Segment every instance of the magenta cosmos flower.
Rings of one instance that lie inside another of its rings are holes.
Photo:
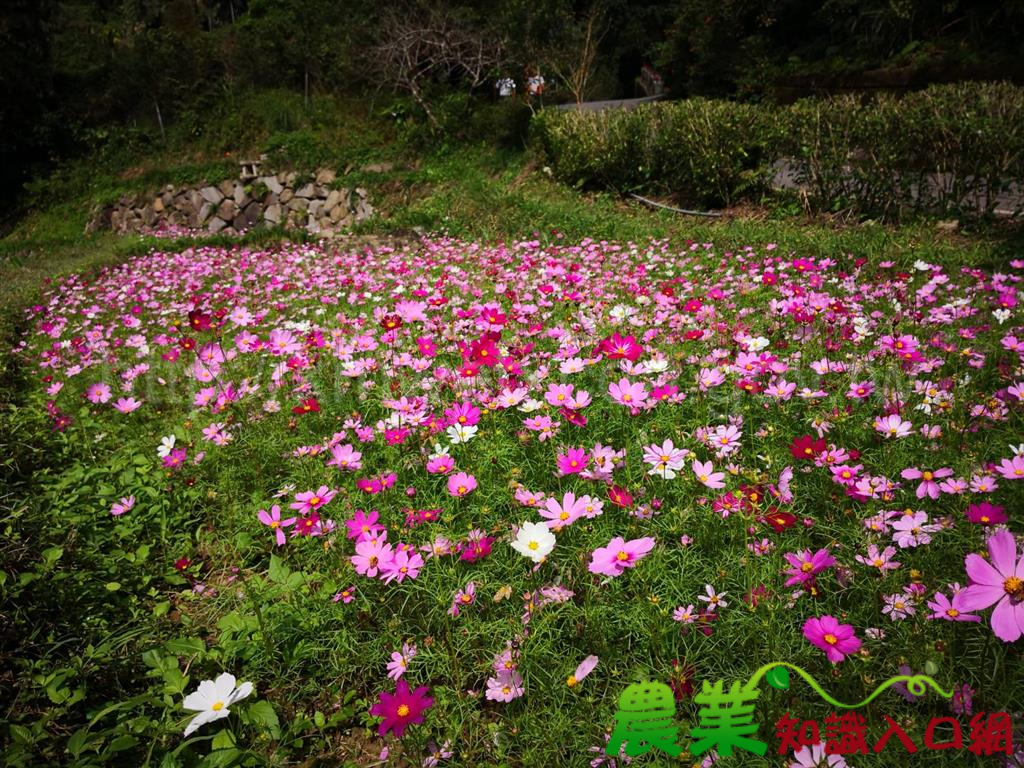
[[[620,575],[627,567],[632,567],[652,550],[655,544],[655,539],[648,537],[627,541],[620,537],[614,537],[606,547],[596,549],[592,554],[592,559],[587,569],[592,573],[614,577]]]
[[[1024,555],[1018,561],[1015,537],[1008,531],[1002,530],[989,537],[987,544],[991,563],[974,553],[967,555],[965,565],[971,584],[958,595],[961,609],[965,611],[983,610],[995,604],[991,619],[992,628],[996,636],[1006,642],[1014,642],[1024,634]]]
[[[856,652],[861,646],[861,642],[854,634],[854,628],[850,625],[840,624],[836,618],[828,614],[819,618],[811,617],[805,623],[803,629],[804,637],[814,645],[825,651],[827,658],[833,663],[837,663],[843,660],[846,655]]]
[[[433,699],[426,695],[429,690],[425,685],[411,691],[406,680],[399,680],[394,693],[380,692],[378,703],[371,707],[370,714],[384,718],[379,727],[379,735],[383,735],[390,730],[399,739],[409,725],[424,722],[423,712],[433,705]]]
[[[477,488],[477,482],[474,476],[463,472],[459,472],[449,477],[447,484],[449,494],[455,497],[461,497],[466,495]]]
[[[836,559],[830,554],[828,549],[824,548],[812,553],[809,549],[799,553],[785,553],[784,557],[791,567],[784,572],[790,577],[785,583],[786,587],[813,582],[817,574],[836,564]]]

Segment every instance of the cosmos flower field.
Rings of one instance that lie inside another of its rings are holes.
[[[927,671],[953,699],[888,692],[871,711],[899,719],[918,741],[929,718],[1001,710],[1023,719],[1024,565],[1019,511],[1024,493],[1024,327],[1020,307],[1024,260],[989,269],[795,253],[769,243],[728,250],[709,243],[482,244],[436,239],[403,246],[346,251],[323,245],[208,247],[144,255],[96,275],[54,281],[27,315],[29,331],[17,352],[38,382],[36,396],[76,473],[49,486],[78,537],[91,537],[123,575],[96,573],[129,622],[155,625],[165,642],[145,657],[154,735],[139,748],[183,766],[230,750],[223,765],[297,764],[316,755],[360,765],[624,765],[603,752],[621,691],[640,679],[670,685],[682,734],[694,724],[701,681],[745,680],[764,662],[789,661],[809,671],[838,698],[857,701],[891,676]],[[765,692],[757,714],[764,739],[787,710],[809,718],[829,712],[796,682],[790,692]],[[126,555],[142,546],[161,576],[135,584]],[[774,745],[760,765],[825,765],[820,753],[775,755]],[[887,765],[885,754],[829,759],[828,766]],[[712,764],[714,752],[683,763]]]

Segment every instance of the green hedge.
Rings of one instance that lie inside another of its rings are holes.
[[[770,191],[776,163],[786,159],[804,189],[808,206],[815,211],[851,210],[860,214],[895,219],[907,213],[936,213],[969,216],[991,212],[998,193],[1014,179],[1024,180],[1024,89],[1005,83],[969,83],[935,86],[898,97],[811,99],[783,107],[701,99],[649,104],[630,111],[585,112],[545,110],[534,119],[532,130],[557,178],[577,186],[674,195],[685,203],[716,206],[761,199]]]

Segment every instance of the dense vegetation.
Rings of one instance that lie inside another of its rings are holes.
[[[967,77],[1020,80],[1022,64],[1015,44],[1024,33],[1024,14],[1017,3],[935,0],[776,0],[772,2],[700,0],[630,2],[607,0],[579,3],[566,0],[430,3],[414,0],[385,4],[364,0],[8,0],[0,11],[0,164],[12,183],[0,189],[6,202],[18,195],[20,182],[47,173],[59,158],[174,145],[197,139],[214,113],[233,113],[252,90],[281,89],[301,95],[308,109],[321,95],[374,95],[384,107],[403,89],[402,78],[385,67],[378,47],[417,25],[445,29],[494,51],[481,81],[471,84],[476,99],[490,97],[494,77],[510,73],[522,86],[526,67],[540,67],[553,91],[547,99],[571,98],[567,82],[582,82],[582,92],[591,96],[633,96],[641,64],[654,64],[676,95],[734,96],[755,101],[841,88],[906,88]],[[423,101],[412,106],[421,118],[424,106],[461,97],[459,118],[465,117],[465,92],[459,67],[431,68],[422,82]],[[586,55],[588,40],[597,44],[592,57]]]
[[[922,212],[976,216],[995,211],[999,195],[1024,176],[1024,90],[1008,84],[965,83],[932,87],[898,97],[808,99],[783,107],[701,99],[645,105],[632,111],[578,112],[544,111],[535,122],[536,133],[558,177],[570,184],[669,194],[688,202],[717,206],[760,200],[769,194],[780,161],[785,161],[796,180],[806,186],[808,209],[815,212],[846,211],[895,219],[905,214]]]

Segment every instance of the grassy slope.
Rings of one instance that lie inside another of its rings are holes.
[[[570,242],[585,238],[643,241],[650,237],[715,242],[726,248],[775,242],[783,249],[821,256],[851,253],[874,259],[891,259],[909,267],[915,259],[995,268],[1008,258],[1021,256],[1020,239],[996,232],[968,236],[940,234],[929,223],[895,230],[871,224],[845,227],[769,216],[712,221],[658,212],[602,194],[584,195],[552,182],[526,154],[478,146],[427,156],[386,174],[350,173],[351,179],[366,185],[383,217],[363,225],[357,234],[371,236],[412,230],[445,231],[458,237],[491,240],[518,238],[547,240],[560,235]],[[115,171],[95,175],[91,182],[57,197],[54,205],[26,216],[0,243],[0,337],[9,346],[14,340],[21,308],[32,302],[42,281],[60,274],[98,268],[154,247],[173,250],[189,245],[188,240],[170,242],[147,238],[119,238],[105,232],[87,238],[83,233],[90,206],[127,190],[176,181],[181,183],[224,171],[225,163],[218,158],[178,164],[163,156],[149,161],[150,168],[162,163],[162,170],[127,179]],[[0,416],[3,475],[30,488],[34,472],[46,463],[45,444],[35,440],[39,433],[25,414],[17,414],[18,373],[4,357],[3,401],[9,402]],[[3,544],[4,569],[13,572],[41,557],[31,538],[14,536]],[[0,507],[8,507],[14,520],[30,512],[27,494],[13,493],[0,500]],[[24,645],[21,652],[44,654],[55,640],[41,635]],[[282,237],[282,232],[252,235],[247,241],[257,243]],[[33,609],[24,604],[13,610]],[[77,653],[73,642],[67,652]]]

